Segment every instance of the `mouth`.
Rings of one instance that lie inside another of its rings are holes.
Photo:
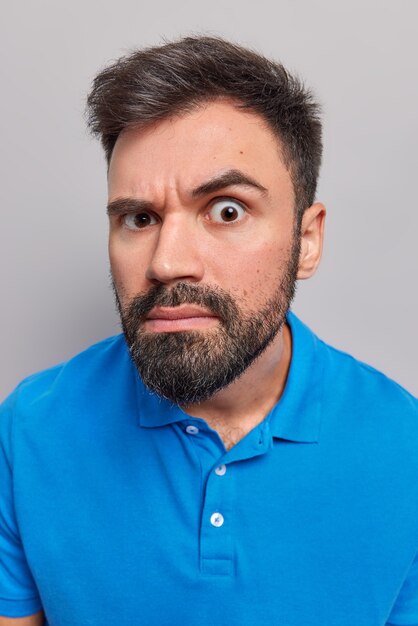
[[[207,310],[197,306],[187,304],[174,307],[154,307],[146,317],[144,326],[147,331],[156,332],[172,332],[208,328],[215,326],[219,322],[219,317]]]

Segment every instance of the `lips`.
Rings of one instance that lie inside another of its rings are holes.
[[[144,327],[148,332],[164,333],[194,330],[204,330],[216,326],[219,322],[219,317],[207,310],[195,305],[188,305],[186,304],[174,307],[154,307],[147,316],[145,320]]]
[[[159,319],[166,320],[176,320],[202,317],[206,318],[210,317],[213,318],[217,317],[213,313],[198,306],[186,305],[182,305],[174,307],[154,307],[146,317],[147,320]]]

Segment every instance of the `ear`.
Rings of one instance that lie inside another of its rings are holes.
[[[321,203],[315,203],[305,210],[302,220],[301,229],[301,247],[297,279],[306,279],[311,277],[315,272],[319,264],[321,258],[323,245],[324,228],[326,212],[325,206]]]

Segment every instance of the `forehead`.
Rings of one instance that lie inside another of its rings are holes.
[[[121,133],[115,145],[109,168],[109,194],[144,192],[144,188],[163,182],[185,188],[193,188],[204,180],[215,176],[224,170],[238,169],[257,179],[268,189],[278,186],[293,195],[290,175],[282,157],[280,142],[260,115],[240,108],[229,100],[207,103],[188,113],[160,121],[141,128],[130,128]]]

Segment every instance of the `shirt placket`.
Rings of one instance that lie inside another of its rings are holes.
[[[267,452],[272,444],[268,423],[261,424],[230,450],[226,451],[218,435],[207,426],[198,428],[194,422],[186,426],[186,433],[190,435],[200,457],[203,471],[204,487],[202,494],[200,525],[199,556],[200,574],[205,577],[226,577],[234,575],[236,565],[234,536],[239,530],[239,525],[237,500],[240,490],[237,481],[236,467],[238,463],[249,462],[255,457]],[[203,436],[210,439],[203,442]]]

